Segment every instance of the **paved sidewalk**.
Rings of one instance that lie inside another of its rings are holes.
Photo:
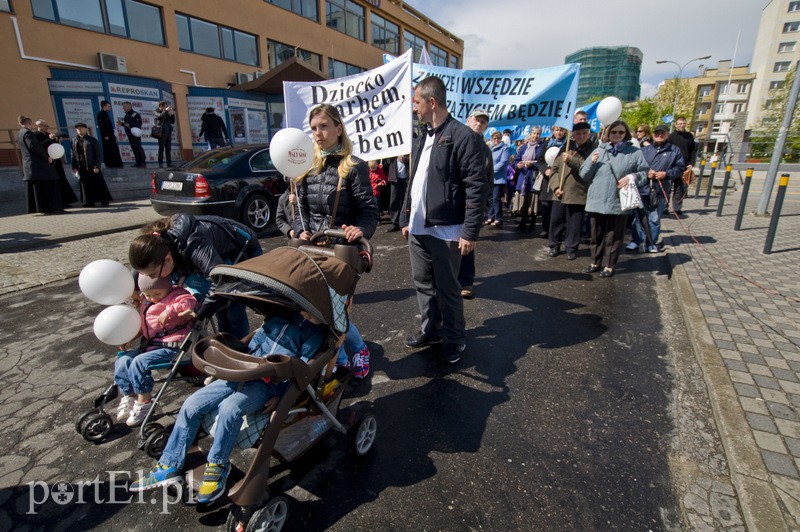
[[[728,196],[723,217],[716,217],[717,197],[705,208],[702,200],[687,199],[684,203],[685,218],[679,222],[673,217],[665,222],[665,241],[674,270],[673,281],[700,365],[703,369],[715,417],[731,469],[732,477],[749,530],[790,530],[800,526],[800,377],[800,277],[796,274],[800,260],[800,202],[788,201],[784,206],[771,255],[762,254],[770,218],[746,215],[741,232],[732,230],[740,198],[737,193]],[[748,205],[755,207],[759,195],[751,193]]]
[[[160,217],[153,209],[149,200],[133,200],[128,201],[113,202],[107,207],[85,208],[68,208],[68,214],[54,215],[25,214],[3,215],[10,208],[0,203],[0,254],[116,232],[139,227]]]

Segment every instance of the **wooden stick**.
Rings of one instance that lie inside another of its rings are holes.
[[[565,176],[565,164],[563,161],[563,156],[562,154],[561,169],[561,177],[560,181],[559,190],[562,190],[563,195],[563,187]],[[571,132],[572,131],[568,130],[567,137],[565,145],[564,154],[568,153],[571,136]]]

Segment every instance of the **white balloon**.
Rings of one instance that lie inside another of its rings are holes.
[[[140,128],[136,127],[132,127],[131,129],[130,127],[131,134],[136,137],[141,137],[142,135],[142,131]]]
[[[622,111],[622,103],[619,98],[611,96],[603,99],[598,105],[596,112],[596,115],[602,124],[607,125],[618,119]]]
[[[97,338],[102,342],[111,345],[122,345],[132,340],[139,334],[141,327],[141,318],[139,312],[135,309],[126,305],[115,305],[107,308],[99,313],[94,322],[94,332]]]
[[[47,149],[48,155],[53,159],[59,159],[63,157],[65,153],[64,147],[60,144],[56,143],[50,145]]]
[[[285,176],[289,178],[296,178],[306,173],[311,167],[313,163],[314,145],[310,137],[300,129],[294,128],[285,128],[280,130],[275,134],[270,142],[269,148],[270,156],[275,167]]]
[[[545,153],[545,161],[548,166],[552,166],[557,158],[560,148],[556,146],[554,146],[547,149]]]
[[[128,268],[118,262],[107,259],[100,259],[90,263],[83,268],[79,276],[79,286],[84,295],[91,300],[102,305],[116,305],[123,302],[132,295],[134,288],[134,279]]]

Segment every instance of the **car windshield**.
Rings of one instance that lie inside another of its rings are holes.
[[[232,149],[211,152],[204,154],[197,158],[189,165],[193,168],[207,169],[214,168],[223,168],[234,162],[240,154],[241,154],[251,150],[247,148],[236,148]]]

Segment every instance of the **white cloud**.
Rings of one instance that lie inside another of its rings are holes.
[[[462,0],[458,2],[434,2],[419,0],[405,1],[465,41],[464,69],[527,69],[563,64],[565,56],[582,48],[598,46],[632,46],[641,49],[644,57],[641,71],[642,95],[660,82],[677,74],[678,67],[671,64],[657,65],[656,60],[668,60],[683,64],[696,57],[711,55],[708,66],[715,66],[719,60],[732,59],[737,33],[742,30],[735,62],[737,66],[750,64],[761,14],[768,0],[673,0],[669,2],[623,2],[616,0],[574,0],[566,2],[551,2],[523,0],[506,0],[502,2],[487,2],[483,0]],[[693,62],[683,70],[683,77],[695,76],[699,62]]]

